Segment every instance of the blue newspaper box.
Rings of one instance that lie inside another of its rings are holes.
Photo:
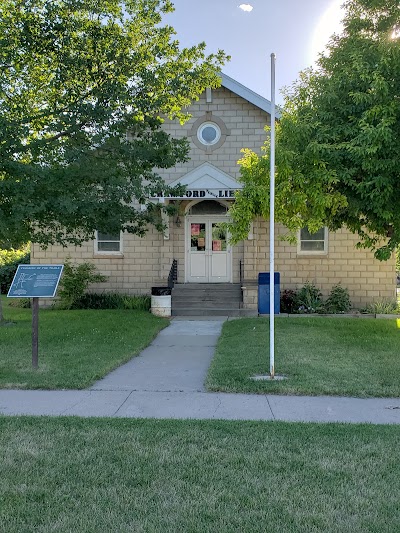
[[[269,314],[270,308],[270,273],[259,273],[258,278],[258,314]],[[280,273],[275,271],[274,276],[274,313],[279,315],[280,311]]]

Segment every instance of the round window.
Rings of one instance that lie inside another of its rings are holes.
[[[207,146],[211,146],[215,144],[220,140],[221,136],[221,131],[218,125],[212,122],[204,122],[199,128],[197,134],[198,140],[203,144]]]

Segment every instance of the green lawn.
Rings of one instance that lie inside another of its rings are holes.
[[[286,375],[288,379],[280,382],[256,382],[249,379],[252,375],[269,373],[269,319],[254,318],[232,321],[225,323],[207,379],[207,388],[212,391],[293,394],[300,395],[342,395],[360,397],[400,397],[400,331],[395,320],[317,318],[301,318],[280,318],[276,320],[275,372]]]
[[[12,320],[14,324],[0,328],[0,388],[53,389],[77,389],[86,387],[138,353],[147,346],[160,330],[167,325],[168,321],[152,316],[149,312],[124,310],[59,311],[41,309],[39,313],[39,370],[33,370],[31,363],[31,310],[6,307],[5,314],[7,320]]]
[[[313,532],[336,533],[392,533],[400,530],[400,429],[396,426],[337,425],[206,421],[164,421],[62,418],[4,418],[0,419],[0,502],[0,530],[9,533],[140,532],[291,533]]]

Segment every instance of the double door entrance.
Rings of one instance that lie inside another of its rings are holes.
[[[186,261],[186,282],[209,283],[232,282],[231,248],[228,243],[227,232],[223,225],[226,221],[226,217],[194,217],[188,216],[186,224],[186,246],[187,250]]]

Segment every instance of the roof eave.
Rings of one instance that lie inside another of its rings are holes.
[[[272,110],[272,105],[270,101],[251,90],[227,75],[221,72],[219,75],[222,81],[221,85],[239,96],[243,98],[257,107],[263,110],[269,114],[271,114]],[[276,118],[280,118],[281,114],[279,108],[275,105]]]

